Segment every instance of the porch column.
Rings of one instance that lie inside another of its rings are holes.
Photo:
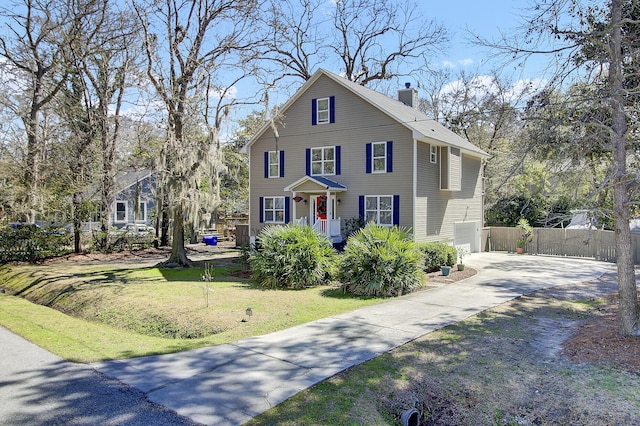
[[[297,202],[293,199],[297,196],[296,192],[292,192],[292,196],[291,200],[293,201],[293,205],[292,214],[291,223],[296,224],[296,220],[297,214],[296,215],[297,209]]]
[[[331,225],[332,209],[331,194],[329,190],[327,190],[326,195],[326,202],[327,206],[326,215],[326,232],[325,232],[328,237],[331,237]]]

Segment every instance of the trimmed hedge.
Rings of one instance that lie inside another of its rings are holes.
[[[457,252],[455,247],[442,242],[422,242],[417,244],[417,247],[422,253],[424,257],[424,270],[427,272],[431,272],[439,270],[441,266],[445,265],[452,266],[457,262]]]

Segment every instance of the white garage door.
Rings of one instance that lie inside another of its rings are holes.
[[[480,247],[481,231],[480,222],[463,222],[454,224],[454,246],[463,246],[470,252],[479,252]]]

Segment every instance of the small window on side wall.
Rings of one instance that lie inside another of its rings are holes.
[[[437,163],[437,155],[438,151],[437,146],[433,145],[430,145],[430,162],[433,163]]]

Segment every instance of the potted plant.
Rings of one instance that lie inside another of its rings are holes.
[[[463,256],[469,253],[468,252],[465,247],[460,246],[456,248],[456,249],[459,261],[457,265],[458,272],[459,271],[463,271],[465,266],[463,263]]]
[[[523,254],[526,244],[532,241],[533,232],[533,228],[525,218],[521,218],[518,222],[516,226],[520,231],[520,237],[517,241],[516,246],[516,253]]]
[[[448,276],[450,273],[451,267],[447,265],[442,265],[441,268],[441,272],[443,276]]]

